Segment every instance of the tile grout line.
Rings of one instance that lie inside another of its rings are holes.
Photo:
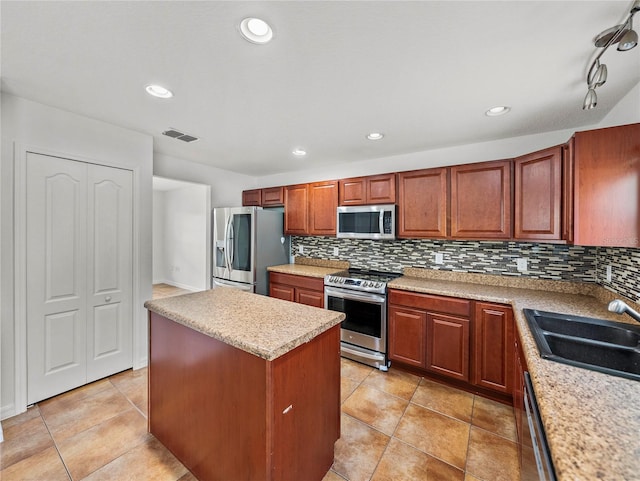
[[[38,408],[38,412],[55,448],[59,458],[67,474],[69,480],[73,481],[73,478],[63,456],[59,449],[58,444],[52,434],[49,427],[44,415],[43,414],[38,403],[34,403]]]

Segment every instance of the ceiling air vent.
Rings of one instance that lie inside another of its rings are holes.
[[[175,139],[180,140],[188,143],[200,140],[199,138],[185,133],[173,128],[169,128],[171,129],[162,132],[162,134]]]

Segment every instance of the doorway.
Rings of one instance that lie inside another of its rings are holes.
[[[211,186],[154,176],[153,181],[153,285],[163,284],[191,291],[209,290],[211,281]]]

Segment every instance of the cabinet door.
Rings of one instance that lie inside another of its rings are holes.
[[[469,381],[469,319],[428,312],[426,316],[427,326],[427,369],[445,376],[463,381]]]
[[[560,240],[561,236],[562,153],[561,146],[557,146],[514,159],[515,216],[514,229],[514,238],[529,240]]]
[[[271,188],[266,188],[262,189],[262,206],[280,206],[284,205],[284,187],[273,187]]]
[[[362,205],[366,204],[366,181],[364,177],[358,177],[360,178],[343,179],[339,181],[339,205]]]
[[[295,288],[291,286],[274,283],[270,283],[269,292],[269,296],[276,298],[293,302],[297,302],[295,295]]]
[[[285,234],[296,235],[306,235],[308,232],[308,193],[307,184],[301,184],[297,185],[287,186],[284,188],[285,200],[285,205],[284,224]]]
[[[398,173],[398,237],[413,238],[443,238],[447,236],[447,168],[438,168]]]
[[[242,192],[242,206],[261,206],[262,204],[261,189],[256,189],[252,190],[246,190]]]
[[[508,394],[512,394],[513,371],[513,347],[514,343],[513,330],[513,315],[511,306],[500,305],[481,302],[476,302],[474,325],[474,363],[473,384]]]
[[[312,290],[304,289],[300,288],[296,288],[295,297],[295,302],[321,308],[324,308],[324,293]]]
[[[338,181],[327,181],[309,184],[309,225],[308,234],[315,235],[335,236],[336,232],[336,221],[338,201]]]
[[[382,174],[384,175],[371,176],[367,177],[366,188],[366,198],[368,204],[392,204],[396,203],[396,179],[395,174]]]
[[[393,306],[389,306],[388,312],[389,314],[388,326],[389,330],[389,359],[413,366],[424,368],[426,367],[425,347],[426,335],[426,313],[423,311],[401,307]]]
[[[562,151],[563,176],[562,183],[562,239],[567,241],[567,243],[573,243],[574,229],[573,214],[574,216],[574,208],[573,204],[574,198],[574,175],[573,154],[574,138],[573,138],[563,146]]]
[[[574,144],[574,188],[574,243],[580,245],[630,247],[640,247],[640,124],[628,125],[575,133]]]
[[[504,160],[451,167],[451,234],[452,238],[473,239],[506,239],[511,238],[511,160]]]

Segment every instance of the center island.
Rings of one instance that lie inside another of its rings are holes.
[[[321,481],[333,462],[334,444],[340,435],[340,323],[344,318],[344,314],[218,286],[211,290],[145,302],[149,315],[149,431],[162,443],[201,481],[220,480],[274,481],[297,480]]]

